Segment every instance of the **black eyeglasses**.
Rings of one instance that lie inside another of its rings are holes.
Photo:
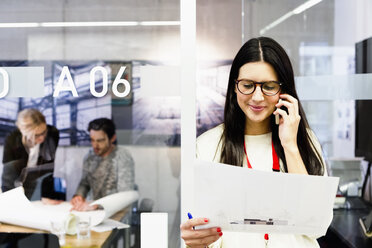
[[[47,134],[48,129],[46,128],[45,130],[37,134],[35,134],[35,138],[39,138],[40,137],[48,135]]]
[[[282,83],[275,81],[257,82],[252,80],[246,79],[235,80],[238,89],[241,94],[247,95],[251,94],[256,90],[256,86],[257,84],[261,86],[261,90],[263,94],[269,96],[273,96],[277,94],[280,91]]]

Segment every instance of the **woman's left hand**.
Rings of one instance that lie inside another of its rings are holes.
[[[288,148],[297,147],[297,134],[299,125],[301,118],[299,114],[298,100],[290,95],[286,94],[281,94],[279,102],[276,105],[277,109],[272,113],[275,115],[280,115],[281,117],[279,123],[279,137],[283,148]],[[279,108],[284,106],[288,109],[288,113],[284,110]]]

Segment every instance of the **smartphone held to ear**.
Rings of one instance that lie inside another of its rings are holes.
[[[280,117],[280,115],[278,114],[276,115],[275,116],[275,124],[278,125],[279,125]],[[279,99],[278,103],[282,102],[281,101],[281,99]]]
[[[278,125],[279,125],[279,121],[280,115],[278,114],[276,115],[275,116],[275,124]]]
[[[278,125],[279,125],[280,121],[280,116],[278,113],[275,117],[275,124]],[[280,109],[285,110],[288,115],[288,110],[285,106],[281,106],[283,107],[280,107]],[[280,103],[282,100],[283,99],[279,99],[278,103]]]

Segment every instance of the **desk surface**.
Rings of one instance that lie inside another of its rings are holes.
[[[372,238],[367,238],[364,234],[362,229],[359,223],[359,218],[368,215],[369,212],[372,211],[372,206],[368,206],[364,209],[342,209],[334,210],[334,214],[332,223],[329,230],[336,234],[339,239],[348,247],[357,248],[372,247]]]
[[[98,232],[91,231],[91,238],[84,240],[78,240],[76,235],[66,235],[66,243],[63,247],[101,247],[105,245],[105,242],[109,241],[112,236],[116,234],[116,230],[112,230],[114,231]],[[41,230],[12,225],[2,223],[0,226],[0,232],[27,232],[25,233],[34,232],[47,232]],[[125,208],[112,216],[111,219],[119,221],[129,212],[129,208]]]

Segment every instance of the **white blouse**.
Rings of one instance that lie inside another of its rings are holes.
[[[38,155],[39,157],[40,144],[36,144],[36,145],[29,149],[29,155],[28,160],[27,167],[36,167],[37,165]]]
[[[272,171],[273,162],[272,157],[272,133],[266,133],[268,134],[256,135],[245,135],[245,142],[247,154],[252,168],[263,171]],[[223,124],[222,124],[204,133],[198,137],[196,147],[197,158],[207,161],[219,162],[221,151],[221,142],[219,142],[223,131]],[[208,247],[213,248],[255,247],[266,247],[265,244],[264,233],[231,232],[222,230],[223,236]],[[272,248],[286,248],[319,247],[316,237],[310,237],[302,235],[286,234],[269,234],[269,242],[267,247]],[[310,131],[312,140],[317,150],[321,151],[320,145],[315,136]],[[247,168],[247,161],[245,156],[242,165]],[[329,218],[329,223],[331,223],[333,213],[330,211]],[[282,161],[280,160],[281,171],[284,171]],[[325,171],[325,175],[327,175],[326,170]]]

